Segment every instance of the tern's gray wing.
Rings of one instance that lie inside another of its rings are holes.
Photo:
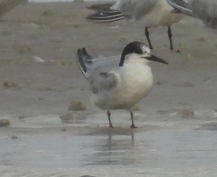
[[[204,23],[210,27],[215,28],[217,27],[217,0],[189,0],[187,3],[182,0],[167,0],[167,1],[177,12],[196,17],[196,18],[201,19]]]
[[[110,8],[114,10],[118,10],[124,15],[137,20],[138,19],[139,19],[149,12],[153,6],[157,1],[158,0],[120,0],[118,1]]]
[[[93,93],[97,93],[100,91],[107,91],[113,88],[117,85],[118,81],[118,76],[115,72],[116,68],[118,68],[120,57],[121,56],[116,56],[108,58],[102,57],[96,58],[96,59],[87,53],[85,48],[81,49],[77,49],[77,57],[80,68],[82,72],[89,82]]]
[[[215,28],[217,27],[217,0],[189,0],[189,6],[191,7],[193,15],[200,19],[207,25],[210,27]]]
[[[107,91],[112,89],[116,87],[118,83],[118,74],[115,72],[118,67],[120,58],[116,57],[113,57],[109,58],[102,58],[101,60],[99,59],[93,59],[92,67],[91,65],[88,69],[88,80],[89,82],[93,93],[97,93],[101,91]]]
[[[176,10],[171,12],[178,13],[182,13],[186,15],[193,16],[192,13],[192,11],[188,4],[182,0],[166,0],[168,4],[172,6],[172,7]]]
[[[98,93],[102,91],[108,91],[116,87],[118,83],[118,75],[112,72],[101,72],[99,73],[95,73],[90,77],[88,78],[92,91],[94,94]]]

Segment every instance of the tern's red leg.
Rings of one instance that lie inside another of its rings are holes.
[[[130,127],[133,128],[137,128],[134,123],[133,114],[132,110],[131,112],[130,110],[130,114],[132,122],[132,123]]]
[[[111,116],[111,115],[110,111],[107,111],[107,115],[109,122],[109,127],[112,128],[113,127],[110,116]]]

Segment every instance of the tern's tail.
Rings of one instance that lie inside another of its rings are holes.
[[[86,78],[87,78],[87,70],[88,64],[89,66],[92,62],[92,56],[87,53],[85,48],[81,48],[83,49],[78,49],[77,52],[77,58],[80,69]]]
[[[92,14],[88,16],[87,15],[87,20],[88,20],[95,23],[100,23],[111,22],[120,20],[125,19],[125,16],[120,12],[116,10],[110,9],[110,7],[114,4],[108,3],[110,4],[96,4],[88,7],[89,9],[97,11],[97,13]]]

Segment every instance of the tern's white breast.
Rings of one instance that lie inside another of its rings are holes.
[[[139,63],[133,63],[135,64],[130,64],[124,67],[121,74],[122,79],[120,91],[117,95],[121,98],[124,99],[130,104],[134,105],[148,94],[153,84],[153,78],[151,69],[147,64]]]
[[[171,13],[172,8],[173,9],[166,1],[167,0],[158,0],[155,5],[153,5],[152,9],[143,17],[143,21],[144,21],[146,27],[164,26],[168,26],[172,25],[172,24],[177,22],[183,18],[183,16],[184,15],[180,14]]]
[[[102,109],[108,109],[106,110],[115,109],[129,109],[146,96],[149,92],[153,84],[153,78],[151,68],[146,64],[144,59],[142,59],[135,62],[135,61],[124,64],[124,66],[119,68],[117,71],[118,77],[118,83],[117,87],[109,91],[103,91],[99,93],[95,94],[92,95],[92,99],[91,99],[96,105]]]

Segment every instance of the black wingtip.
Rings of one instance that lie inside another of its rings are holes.
[[[93,57],[87,53],[86,49],[85,48],[81,48],[77,50],[77,58],[79,65],[80,69],[84,75],[86,78],[87,76],[87,66],[91,64],[92,62]]]
[[[84,61],[88,64],[91,64],[92,62],[93,57],[87,53],[86,49],[84,48],[82,48],[82,52],[83,60]]]
[[[84,62],[84,58],[82,52],[83,49],[78,49],[77,52],[77,57],[80,68],[83,74],[86,76],[85,73],[86,75],[87,70],[86,66]]]
[[[125,16],[118,11],[114,10],[115,11],[111,10],[107,10],[109,11],[102,11],[92,14],[86,17],[88,18],[85,18],[89,21],[96,23],[101,23],[112,22],[120,20],[125,19]]]

